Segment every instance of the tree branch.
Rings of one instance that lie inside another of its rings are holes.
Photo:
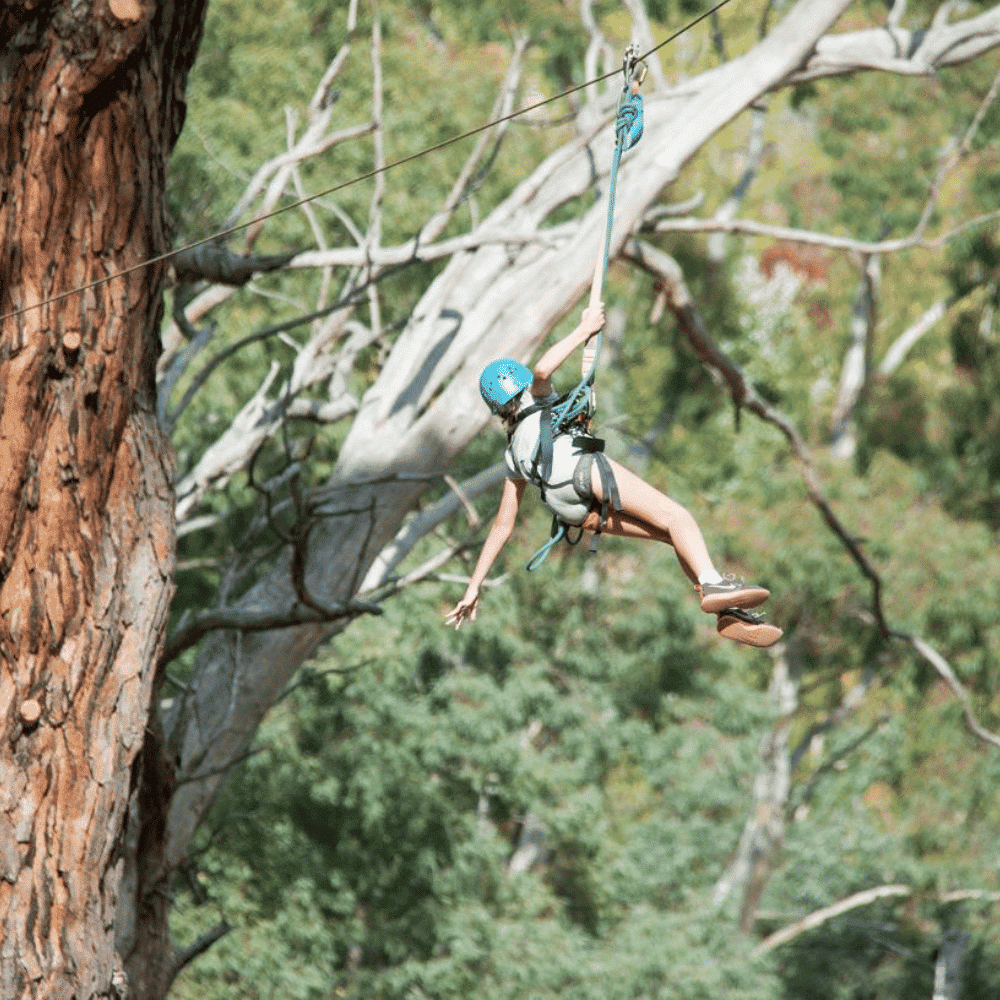
[[[1000,92],[1000,71],[998,71],[961,141],[940,168],[931,187],[931,191],[921,217],[913,234],[923,236],[938,201],[943,184],[949,173],[968,155],[975,137],[986,114]]]
[[[975,717],[967,694],[946,660],[923,640],[893,629],[886,620],[882,603],[882,579],[862,548],[862,540],[848,532],[822,490],[807,447],[796,427],[789,419],[763,400],[747,382],[743,373],[713,341],[684,283],[683,274],[677,262],[661,251],[631,237],[623,248],[623,256],[657,275],[664,284],[669,303],[682,329],[704,363],[720,372],[730,387],[735,405],[749,410],[776,427],[784,434],[799,464],[800,472],[812,502],[830,529],[838,538],[871,586],[871,621],[884,639],[899,639],[909,644],[935,668],[959,699],[967,727],[972,735],[1000,749],[1000,738],[983,727]]]
[[[754,953],[759,956],[767,953],[837,916],[885,898],[905,898],[914,894],[915,890],[911,887],[903,885],[884,885],[855,893],[837,902],[821,908],[808,915],[765,937]],[[1000,893],[979,889],[947,890],[933,893],[933,897],[943,904],[970,901],[981,901],[987,903],[1000,903]]]
[[[406,522],[391,543],[384,548],[375,559],[359,591],[363,594],[371,592],[384,585],[391,575],[418,542],[473,499],[493,489],[503,481],[507,474],[506,463],[499,462],[467,480]]]
[[[742,371],[714,342],[693,302],[677,262],[661,251],[631,237],[623,248],[623,256],[635,262],[660,278],[667,294],[668,302],[685,334],[703,362],[719,372],[729,387],[737,412],[744,407],[780,430],[787,440],[798,463],[801,475],[811,500],[831,531],[835,534],[871,585],[872,595],[872,612],[881,634],[888,639],[891,631],[885,619],[881,599],[882,583],[879,575],[863,550],[861,540],[846,529],[823,492],[806,443],[791,420],[764,400],[748,382]]]
[[[335,605],[324,611],[296,603],[284,608],[272,608],[266,609],[226,608],[201,613],[182,623],[166,643],[159,662],[160,670],[187,649],[195,645],[209,633],[216,631],[260,632],[307,624],[329,623],[358,617],[365,614],[380,615],[384,612],[377,603],[355,599],[340,605]]]
[[[861,746],[883,726],[887,720],[884,716],[876,720],[862,733],[823,762],[816,770],[803,790],[793,807],[790,802],[787,811],[787,819],[800,817],[799,810],[809,802],[821,778],[835,768],[838,762],[842,761]],[[810,729],[813,736],[822,731],[824,727],[815,726]]]
[[[382,207],[386,186],[385,168],[384,93],[381,54],[381,17],[377,13],[373,20],[370,54],[372,70],[372,111],[375,124],[373,143],[374,151],[373,168],[375,172],[372,195],[369,207],[368,231],[363,248],[367,265],[363,271],[367,279],[367,294],[369,309],[369,324],[375,341],[381,337],[381,313],[375,269],[371,267],[370,256],[380,248],[382,237]]]
[[[515,39],[513,52],[503,83],[493,106],[491,120],[499,120],[499,124],[479,134],[476,145],[455,181],[442,209],[425,223],[417,237],[418,244],[432,243],[439,238],[458,207],[467,197],[476,184],[473,178],[491,143],[495,151],[487,159],[487,163],[491,162],[510,126],[509,116],[512,112],[523,65],[523,59],[529,43],[529,35],[523,34]]]
[[[646,233],[681,232],[694,233],[715,232],[738,233],[754,236],[762,236],[868,255],[893,253],[912,248],[930,248],[941,247],[969,230],[993,222],[1000,217],[1000,209],[979,215],[933,238],[926,238],[915,233],[905,237],[875,241],[868,241],[742,219],[659,218],[654,222],[640,227],[639,232]]]
[[[921,638],[902,632],[893,632],[893,636],[911,646],[925,661],[929,663],[946,683],[960,703],[966,727],[970,733],[983,742],[1000,749],[1000,736],[984,728],[974,714],[969,696],[946,659]]]
[[[197,958],[206,952],[223,937],[233,930],[233,926],[229,924],[227,920],[223,920],[204,932],[189,945],[182,949],[177,950],[170,959],[164,991],[164,996],[168,993],[172,985],[181,971]]]
[[[784,839],[792,774],[789,753],[789,739],[793,716],[798,706],[798,682],[790,663],[788,646],[783,644],[776,648],[769,694],[778,711],[778,718],[761,739],[759,751],[759,768],[754,781],[754,803],[744,827],[736,854],[714,889],[713,902],[717,908],[733,893],[739,896],[740,928],[745,933],[750,933],[758,903]]]
[[[295,251],[283,254],[258,256],[237,254],[222,246],[209,243],[180,251],[170,260],[178,282],[206,281],[231,286],[243,286],[256,275],[270,272],[284,268],[295,255]]]
[[[582,25],[588,36],[589,40],[584,62],[585,79],[593,80],[608,73],[616,64],[616,54],[601,29],[594,15],[593,8],[593,0],[580,0],[580,13]],[[602,102],[597,83],[590,83],[585,90],[586,105],[591,116],[598,117],[602,114]]]
[[[924,312],[920,318],[895,339],[886,352],[878,369],[878,376],[887,378],[899,367],[908,351],[944,316],[951,304],[948,299],[940,299]]]
[[[879,255],[861,255],[860,274],[850,317],[850,343],[842,366],[841,377],[831,416],[830,449],[833,454],[842,459],[850,458],[854,453],[856,443],[852,425],[854,413],[868,379],[871,348],[876,328],[881,275],[881,259]]]
[[[335,99],[329,89],[338,75],[350,52],[352,40],[356,31],[357,22],[358,0],[350,0],[346,23],[346,40],[331,62],[317,86],[309,106],[310,119],[314,118],[328,105]]]
[[[806,932],[819,926],[829,920],[853,909],[868,905],[881,899],[907,897],[913,894],[912,887],[901,885],[884,885],[855,893],[844,899],[819,909],[805,917],[767,936],[757,947],[755,954],[759,956],[766,954]]]
[[[950,24],[942,17],[935,17],[930,28],[925,31],[904,29],[892,25],[839,34],[828,34],[819,39],[812,53],[800,69],[790,75],[782,82],[782,86],[863,70],[883,71],[903,75],[929,75],[935,70],[969,61],[1000,44],[1000,7],[995,7],[975,17]],[[946,3],[938,12],[943,13],[948,8]]]
[[[861,678],[846,694],[839,705],[821,721],[813,724],[801,738],[791,756],[791,767],[794,772],[801,760],[814,738],[836,727],[860,707],[872,686],[877,682],[879,676],[876,670],[867,666]]]
[[[263,228],[265,216],[272,212],[288,183],[293,167],[311,157],[319,155],[336,145],[369,135],[377,128],[375,122],[368,122],[325,135],[332,116],[332,106],[325,108],[310,124],[303,135],[291,149],[275,157],[260,168],[233,210],[220,227],[224,230],[233,228],[266,185],[267,192],[257,215],[257,220],[248,228],[243,251],[249,253]]]

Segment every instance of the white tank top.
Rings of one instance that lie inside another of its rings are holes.
[[[537,486],[547,485],[541,477],[533,474],[533,468],[539,443],[541,420],[549,417],[543,409],[529,415],[518,423],[505,451],[505,461],[510,472],[518,478],[527,480]],[[519,408],[519,413],[532,406],[542,403],[550,403],[558,400],[558,395],[554,391],[545,399],[535,399],[526,390],[522,395],[522,402]]]

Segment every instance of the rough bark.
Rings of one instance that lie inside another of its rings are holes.
[[[0,997],[115,997],[125,988],[114,928],[125,863],[124,836],[145,737],[156,662],[171,596],[174,540],[172,451],[156,420],[154,380],[164,268],[152,266],[77,294],[67,293],[156,256],[168,249],[163,201],[166,159],[181,127],[184,78],[197,45],[202,3],[152,5],[148,0],[96,0],[92,3],[0,4],[0,446],[4,475],[0,484],[0,937]]]

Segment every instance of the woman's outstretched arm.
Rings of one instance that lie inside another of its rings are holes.
[[[534,366],[531,393],[535,398],[546,398],[552,392],[551,379],[552,375],[578,347],[585,343],[604,326],[605,321],[603,304],[599,304],[594,307],[585,309],[579,325],[570,333],[548,349]]]
[[[506,479],[496,517],[483,546],[463,598],[446,617],[446,624],[454,624],[456,631],[467,617],[471,622],[476,620],[480,588],[494,562],[511,535],[527,483],[523,480]]]

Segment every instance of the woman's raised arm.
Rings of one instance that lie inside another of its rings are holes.
[[[584,344],[603,327],[605,321],[603,303],[584,309],[579,325],[570,333],[548,349],[534,366],[531,393],[535,398],[545,398],[552,392],[551,379],[552,375],[578,347]]]

